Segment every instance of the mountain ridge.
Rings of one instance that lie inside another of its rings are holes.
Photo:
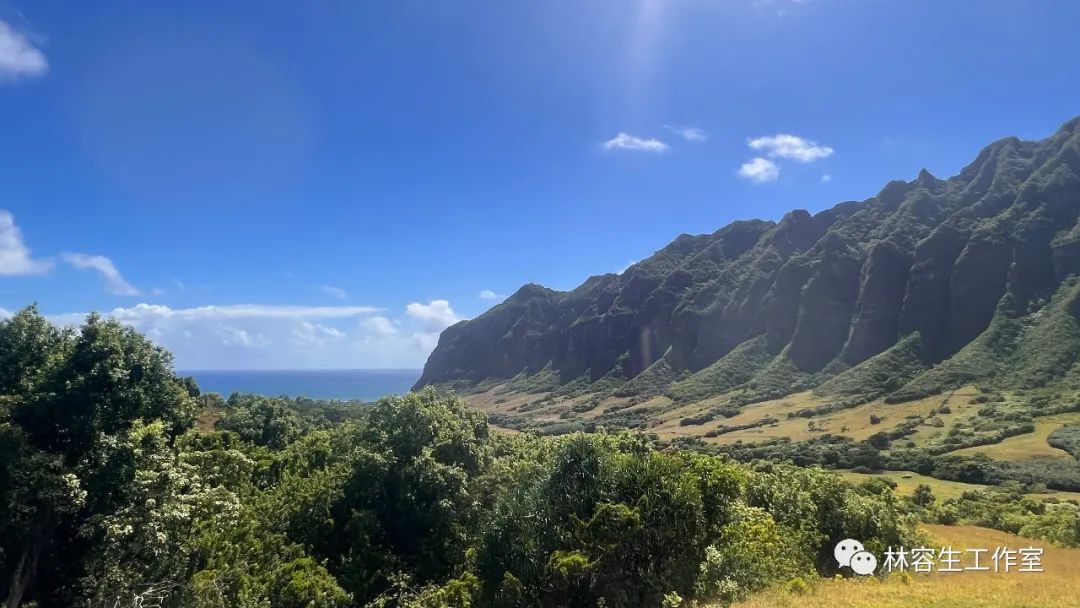
[[[919,397],[919,379],[944,366],[990,330],[1040,311],[1080,268],[1080,118],[1074,118],[1047,139],[1027,142],[1011,136],[991,143],[955,176],[941,180],[923,168],[913,181],[891,180],[874,198],[842,202],[818,213],[791,210],[778,221],[740,220],[704,235],[681,234],[665,247],[620,274],[594,275],[569,292],[528,284],[480,316],[444,330],[416,386],[437,385],[470,391],[514,379],[534,379],[530,385],[579,393],[603,391],[626,394],[663,394],[678,398],[690,381],[698,398],[740,389],[746,402],[799,390],[835,387],[840,376],[887,376],[863,381],[862,394],[900,399]],[[891,351],[901,375],[873,373],[864,368]],[[1078,361],[1061,361],[1055,380],[1063,379]],[[952,389],[972,377],[970,373],[940,384]]]

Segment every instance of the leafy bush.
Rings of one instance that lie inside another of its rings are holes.
[[[571,430],[578,420],[550,420],[533,433],[491,436],[486,417],[457,398],[426,390],[352,409],[325,408],[314,402],[235,395],[226,403],[204,399],[221,417],[215,430],[192,428],[197,387],[174,376],[168,356],[126,327],[92,318],[79,334],[54,328],[32,309],[0,323],[0,538],[0,592],[43,608],[152,602],[165,608],[275,607],[279,608],[569,606],[635,607],[734,599],[765,586],[834,571],[830,545],[845,536],[861,538],[874,550],[911,540],[913,525],[889,487],[850,487],[836,474],[762,462],[752,468],[704,451],[699,437],[660,447],[655,437],[641,433],[540,435]],[[867,444],[825,435],[807,446],[776,443],[773,455],[852,465],[880,462],[880,454]],[[596,423],[629,417],[636,412],[613,412]],[[31,553],[50,556],[26,569]]]

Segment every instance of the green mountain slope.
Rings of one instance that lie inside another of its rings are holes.
[[[1045,141],[1028,142],[1010,138],[993,143],[957,175],[943,181],[923,170],[913,182],[891,181],[877,196],[860,202],[846,202],[816,214],[792,210],[780,222],[738,221],[709,235],[683,236],[623,273],[595,276],[568,293],[529,284],[478,318],[445,329],[417,384],[473,389],[535,377],[566,394],[664,396],[679,404],[737,390],[743,404],[812,388],[819,394],[906,401],[978,381],[1018,387],[1068,379],[1080,372],[1077,289],[1072,279],[1080,270],[1080,119],[1073,119]]]

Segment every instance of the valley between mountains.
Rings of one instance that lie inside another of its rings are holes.
[[[725,453],[741,460],[780,460],[863,472],[893,470],[955,483],[1018,484],[1033,492],[1080,492],[1080,118],[1040,142],[1008,138],[990,144],[957,175],[943,180],[923,171],[912,181],[892,181],[871,199],[844,202],[817,214],[793,210],[778,221],[738,221],[707,235],[684,235],[622,273],[593,276],[572,291],[559,292],[531,283],[482,315],[445,329],[417,384],[460,392],[501,428],[545,434],[636,428],[657,434],[663,440]]]

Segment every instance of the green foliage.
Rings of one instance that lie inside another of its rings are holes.
[[[768,351],[768,340],[763,336],[758,336],[734,348],[724,356],[710,365],[684,379],[673,384],[667,392],[668,396],[678,402],[693,402],[723,393],[749,381],[771,361],[772,357]]]
[[[928,508],[932,506],[935,501],[935,496],[934,496],[931,488],[925,484],[919,484],[916,488],[911,498],[913,504],[923,508]]]
[[[1037,458],[1015,461],[996,461],[980,455],[970,457],[945,455],[937,458],[929,457],[924,460],[923,467],[910,469],[924,474],[928,474],[941,479],[988,485],[999,485],[1011,483],[1017,483],[1027,487],[1039,487],[1065,491],[1080,491],[1080,465],[1073,459]]]
[[[1074,501],[1061,501],[1053,498],[1038,500],[1023,496],[1019,486],[997,488],[991,491],[965,492],[961,497],[949,499],[931,507],[928,512],[928,519],[939,523],[954,524],[963,523],[997,529],[1031,538],[1046,540],[1063,546],[1080,547],[1080,506]]]
[[[888,546],[908,545],[913,539],[913,519],[905,514],[889,488],[882,488],[878,491],[853,488],[838,476],[815,468],[803,468],[762,463],[751,478],[747,491],[747,504],[769,511],[777,522],[790,530],[790,539],[803,549],[803,554],[810,556],[819,571],[825,573],[836,572],[836,563],[831,552],[836,543],[845,538],[860,538],[870,551],[882,551]]]
[[[1000,307],[988,327],[975,339],[950,358],[942,362],[920,375],[887,398],[888,402],[903,402],[941,393],[968,384],[993,378],[1002,365],[1015,350],[1024,329],[1024,322],[1012,317]]]
[[[638,396],[644,398],[648,398],[660,394],[663,390],[681,377],[680,371],[670,361],[670,349],[667,353],[642,372],[613,391],[614,395],[620,397]]]
[[[1047,305],[1030,315],[1028,328],[1007,367],[1006,384],[1026,388],[1043,386],[1063,378],[1080,358],[1080,324],[1077,314],[1080,309],[1080,281],[1071,276],[1060,286]]]
[[[308,401],[234,395],[226,402],[198,393],[197,386],[171,375],[168,356],[126,328],[94,318],[79,333],[55,329],[29,309],[0,325],[0,343],[16,351],[3,353],[0,435],[1,581],[15,606],[32,602],[39,607],[156,606],[164,608],[340,608],[360,606],[401,608],[684,605],[713,600],[728,602],[766,586],[831,568],[822,553],[830,539],[855,535],[875,547],[908,539],[912,529],[888,488],[854,489],[822,471],[765,465],[753,470],[720,456],[656,445],[656,437],[639,433],[491,436],[484,416],[458,399],[429,390],[381,400],[358,411],[328,409]],[[190,429],[194,396],[221,416],[215,430]]]
[[[195,405],[185,384],[172,373],[171,356],[126,326],[91,314],[79,331],[54,328],[33,306],[0,323],[0,443],[3,456],[0,467],[0,591],[11,605],[34,600],[41,607],[73,605],[79,576],[102,540],[101,520],[120,512],[153,481],[141,478],[139,450],[135,443],[168,444],[193,424]]]
[[[895,391],[908,381],[927,368],[922,351],[922,340],[917,331],[903,338],[890,348],[826,381],[815,389],[815,393],[826,395],[838,395],[843,396],[858,395],[874,397]]]
[[[1048,437],[1047,440],[1050,445],[1069,452],[1075,458],[1080,460],[1080,424],[1066,424],[1052,432]]]
[[[241,439],[258,445],[280,450],[299,437],[302,431],[302,423],[299,415],[282,400],[252,395],[232,395],[226,405],[227,409],[225,415],[215,423],[215,428],[236,433]]]

